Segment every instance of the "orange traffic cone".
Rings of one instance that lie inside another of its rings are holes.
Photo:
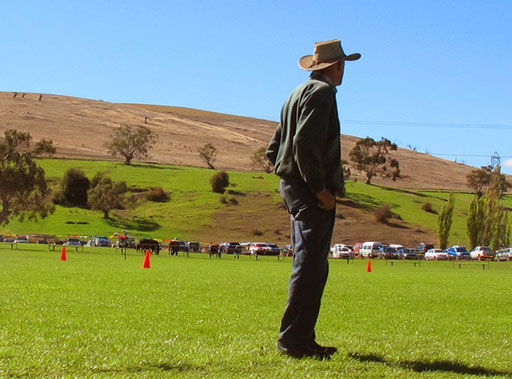
[[[146,250],[146,251],[143,263],[142,268],[150,268],[150,249]]]
[[[66,249],[64,245],[61,250],[61,254],[60,259],[62,261],[66,261]]]
[[[372,272],[371,261],[372,260],[368,260],[366,268],[366,272]]]

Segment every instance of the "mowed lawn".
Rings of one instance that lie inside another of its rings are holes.
[[[366,261],[331,260],[329,277],[317,329],[319,342],[336,345],[340,350],[330,361],[298,360],[278,355],[275,345],[280,318],[285,302],[291,258],[278,261],[276,257],[252,258],[244,256],[235,261],[231,255],[216,259],[203,254],[151,256],[151,269],[141,269],[143,255],[130,251],[126,258],[111,248],[86,248],[82,251],[67,250],[67,261],[59,261],[60,251],[50,252],[46,246],[28,245],[11,250],[9,245],[1,244],[0,252],[0,376],[145,376],[234,377],[319,377],[334,376],[357,377],[424,377],[481,375],[512,376],[512,302],[509,289],[512,285],[512,262],[493,262],[488,266],[475,262],[458,267],[449,262],[423,262],[415,268],[410,262],[386,266],[385,261],[373,261],[372,273],[365,272]]]

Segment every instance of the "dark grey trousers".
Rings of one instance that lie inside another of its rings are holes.
[[[315,339],[315,326],[319,312],[323,291],[328,275],[328,257],[334,224],[335,210],[325,211],[317,206],[318,201],[316,197],[303,182],[280,180],[280,192],[284,202],[291,216],[291,228],[294,259],[293,260],[293,268],[289,283],[287,306],[281,321],[281,326],[278,340],[281,345],[289,348],[309,343]]]

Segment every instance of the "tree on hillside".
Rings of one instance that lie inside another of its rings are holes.
[[[199,148],[198,151],[200,158],[207,164],[210,169],[215,169],[214,165],[213,164],[216,159],[217,153],[217,149],[210,143],[206,143],[206,144]]]
[[[472,170],[471,173],[466,176],[467,184],[470,188],[474,190],[477,196],[480,197],[483,195],[486,188],[493,187],[497,192],[498,197],[501,199],[504,193],[512,186],[506,179],[505,175],[501,174],[501,170],[500,166],[496,166],[493,170],[492,166],[483,166],[479,169]]]
[[[501,168],[498,164],[498,166],[496,166],[492,173],[489,186],[494,189],[498,198],[501,199],[506,191],[510,188],[512,187],[512,186],[506,179],[505,175],[501,173]]]
[[[438,234],[439,246],[442,250],[447,248],[449,236],[453,218],[454,200],[453,192],[449,197],[448,202],[442,207],[438,217]]]
[[[479,169],[475,169],[471,171],[471,173],[466,176],[467,184],[470,188],[474,190],[476,195],[480,198],[483,194],[484,189],[490,184],[491,180],[492,171],[490,166],[483,166]]]
[[[70,206],[87,207],[88,203],[87,191],[90,189],[90,182],[83,170],[76,168],[70,168],[65,173],[60,183],[60,189],[56,193],[54,197],[54,203]]]
[[[385,177],[389,177],[395,180],[400,177],[399,162],[395,159],[389,157],[390,151],[397,151],[397,145],[384,138],[379,141],[376,141],[369,137],[367,137],[358,141],[349,154],[351,160],[355,165],[356,169],[365,173],[367,179],[366,183],[371,184],[372,178],[379,174]]]
[[[4,131],[4,136],[0,138],[0,200],[1,204],[0,217],[0,225],[9,223],[10,219],[14,216],[22,220],[26,217],[31,221],[39,217],[44,218],[54,211],[54,205],[48,201],[50,191],[47,184],[44,170],[35,162],[35,158],[44,153],[50,155],[54,149],[51,141],[39,142],[31,149],[31,137],[29,133],[20,132],[13,129]]]
[[[123,181],[113,181],[103,173],[100,172],[95,175],[91,181],[91,188],[88,192],[88,202],[92,209],[101,210],[104,214],[104,219],[109,219],[110,217],[109,213],[111,210],[124,208],[126,201],[125,193],[127,192],[127,184]]]
[[[129,125],[123,125],[115,129],[110,142],[105,143],[105,147],[107,148],[107,152],[113,156],[121,156],[125,158],[125,164],[130,165],[132,160],[136,158],[145,157],[149,156],[149,151],[158,140],[158,136],[148,128],[144,126],[139,126],[133,127]]]
[[[484,199],[477,195],[473,200],[470,205],[466,222],[467,226],[467,232],[469,240],[470,249],[472,249],[480,243],[485,227],[486,207]]]
[[[267,157],[266,154],[266,147],[261,147],[255,151],[254,152],[251,157],[251,161],[253,168],[258,169],[263,169],[265,173],[269,173],[273,171],[273,165]]]

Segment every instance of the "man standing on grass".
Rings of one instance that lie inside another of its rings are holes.
[[[299,61],[299,68],[312,72],[308,80],[295,89],[282,108],[280,122],[267,148],[267,156],[275,167],[275,172],[280,178],[280,194],[291,216],[292,241],[294,254],[293,269],[290,279],[287,305],[282,320],[277,346],[279,351],[294,357],[307,357],[328,358],[338,350],[334,347],[323,347],[315,341],[315,327],[320,307],[321,299],[328,274],[328,257],[335,218],[335,193],[344,193],[344,181],[341,164],[340,130],[336,100],[336,87],[342,83],[345,61],[359,60],[360,54],[345,55],[338,39],[315,43],[314,54],[302,57]]]

